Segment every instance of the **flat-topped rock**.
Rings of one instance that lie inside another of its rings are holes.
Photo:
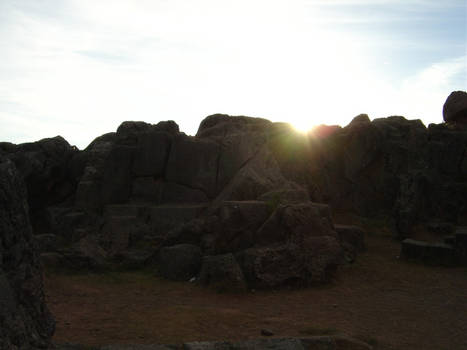
[[[423,241],[419,241],[411,239],[405,239],[402,243],[400,256],[405,259],[419,261],[431,265],[441,265],[452,266],[456,264],[456,252],[453,246],[445,243],[428,243]]]

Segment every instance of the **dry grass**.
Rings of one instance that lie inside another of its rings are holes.
[[[379,349],[467,349],[467,269],[428,267],[398,260],[399,244],[390,238],[390,231],[378,228],[367,238],[368,252],[360,256],[356,263],[341,268],[335,281],[328,285],[309,289],[293,290],[259,291],[238,295],[222,294],[188,283],[165,281],[148,272],[129,272],[81,275],[46,274],[46,288],[49,305],[57,320],[56,342],[68,341],[87,345],[144,343],[177,343],[196,340],[207,340],[257,338],[263,328],[272,330],[276,336],[296,336],[343,333],[367,341]]]

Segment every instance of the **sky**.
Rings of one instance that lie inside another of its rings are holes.
[[[0,141],[20,143],[61,135],[71,144],[83,149],[97,136],[115,130],[124,120],[140,120],[152,123],[174,119],[185,134],[194,135],[202,118],[215,113],[252,116],[288,122],[303,130],[321,124],[346,126],[357,114],[367,113],[371,119],[396,115],[422,120],[425,124],[442,122],[442,105],[451,91],[467,89],[467,0],[459,0],[130,0],[0,0]]]

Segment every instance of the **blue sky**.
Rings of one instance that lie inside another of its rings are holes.
[[[163,120],[175,120],[186,134],[195,134],[201,119],[212,113],[240,114],[290,122],[304,130],[320,123],[345,125],[358,113],[368,113],[371,119],[400,114],[410,119],[421,119],[425,124],[442,121],[442,104],[452,90],[467,90],[467,6],[465,0],[440,1],[424,0],[244,0],[229,1],[221,0],[127,0],[0,0],[0,140],[19,143],[62,134],[70,143],[83,148],[99,135],[114,130],[125,120],[142,120],[153,123]]]

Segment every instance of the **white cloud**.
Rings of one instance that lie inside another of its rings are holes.
[[[356,114],[367,112],[373,117],[409,112],[408,116],[428,113],[428,107],[439,112],[439,96],[447,96],[462,63],[444,62],[412,77],[401,86],[389,83],[385,72],[371,69],[372,52],[368,51],[365,39],[346,32],[331,31],[321,27],[322,14],[317,7],[309,6],[303,1],[217,1],[203,0],[192,2],[179,0],[163,1],[108,1],[70,0],[56,3],[47,11],[32,4],[18,8],[13,1],[4,1],[3,14],[8,20],[0,23],[1,54],[0,59],[0,140],[22,142],[60,134],[72,143],[84,148],[95,136],[114,130],[123,120],[144,120],[150,122],[172,119],[178,122],[182,131],[193,134],[202,118],[212,113],[220,112],[264,117],[278,121],[288,121],[308,127],[318,123],[345,124]],[[421,100],[435,93],[432,104],[410,103]]]

